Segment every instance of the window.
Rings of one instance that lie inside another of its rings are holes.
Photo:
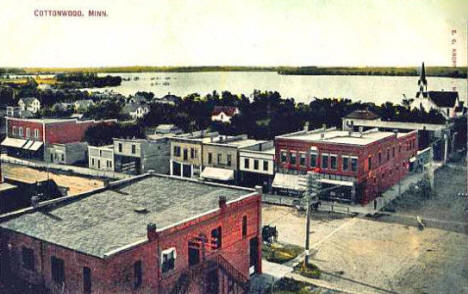
[[[263,161],[263,169],[264,171],[268,171],[269,166],[268,161]]]
[[[131,152],[132,154],[136,154],[136,145],[134,144],[132,144],[131,148]]]
[[[141,286],[142,282],[142,262],[140,261],[138,261],[134,263],[134,288],[138,288]]]
[[[23,267],[29,270],[34,270],[34,253],[32,249],[26,247],[22,247],[22,257]]]
[[[368,170],[371,170],[372,168],[372,158],[370,155],[368,158]]]
[[[195,158],[195,150],[196,149],[192,148],[190,150],[190,156],[192,159]]]
[[[287,152],[285,151],[281,151],[281,162],[286,162],[287,160]]]
[[[210,153],[212,152],[208,153],[208,163],[211,164],[212,164],[212,153]]]
[[[387,161],[390,160],[390,150],[388,147],[387,152]]]
[[[93,157],[92,160],[91,159],[92,162],[93,167],[95,164],[95,159]]]
[[[185,148],[183,150],[183,160],[188,160],[188,150],[189,149]]]
[[[244,239],[247,235],[247,216],[243,216],[242,221],[242,236]]]
[[[232,165],[232,155],[228,154],[227,157],[227,165],[230,166]]]
[[[54,256],[52,256],[51,259],[51,272],[53,281],[55,281],[57,283],[62,283],[65,281],[64,262],[63,260]]]
[[[349,157],[342,157],[342,169],[343,171],[347,171],[349,168]]]
[[[401,153],[401,144],[399,147],[399,151],[397,152]]]
[[[220,164],[221,164],[222,158],[222,154],[217,154],[217,163]]]
[[[30,138],[31,134],[30,132],[30,128],[26,128],[26,137],[29,138]]]
[[[247,169],[249,169],[249,162],[250,162],[248,158],[245,158],[244,161],[244,167]]]
[[[258,160],[254,160],[254,169],[257,170],[259,169],[259,161]]]
[[[311,153],[310,156],[310,167],[316,167],[317,165],[317,157],[318,157],[316,153]]]
[[[353,172],[357,171],[357,158],[351,158],[351,167],[352,171],[355,171]]]
[[[83,289],[84,293],[88,294],[91,293],[92,286],[91,273],[91,269],[87,267],[83,267]]]
[[[382,160],[382,155],[380,151],[378,154],[379,164],[381,164]]]
[[[326,169],[327,167],[328,169],[328,159],[330,157],[326,154],[322,154],[322,168]]]
[[[123,146],[122,148],[122,143],[118,143],[118,152],[122,152]]]
[[[174,269],[175,267],[176,252],[175,248],[170,248],[163,251],[162,250],[162,254],[161,263],[162,261],[161,267],[162,273],[165,273],[170,271]]]
[[[64,162],[65,161],[64,154],[61,154],[61,161]]]
[[[296,154],[294,151],[290,153],[290,163],[294,165],[296,164]]]
[[[23,127],[19,127],[19,136],[23,136]]]
[[[34,131],[34,136],[37,140],[39,137],[39,131],[40,130],[36,129]]]
[[[16,126],[13,126],[12,129],[12,134],[15,135],[17,134],[17,130]]]
[[[392,150],[392,158],[396,157],[395,156],[395,147],[393,147]]]
[[[112,161],[108,160],[107,163],[107,168],[112,168]]]
[[[174,146],[174,152],[173,150],[174,156],[175,157],[180,157],[181,153],[181,149],[180,146]]]
[[[222,246],[222,235],[221,226],[220,226],[211,231],[211,238],[212,248],[217,249],[221,248]]]
[[[337,167],[337,156],[335,155],[331,155],[330,157],[330,161],[331,169],[335,169],[336,171]]]
[[[304,153],[300,153],[300,164],[301,166],[305,166],[306,164],[306,154]]]

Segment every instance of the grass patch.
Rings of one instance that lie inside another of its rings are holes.
[[[274,294],[290,294],[294,293],[305,294],[320,294],[321,290],[311,285],[291,279],[287,278],[283,278],[281,279],[275,283],[274,288],[272,292]]]
[[[300,263],[294,267],[294,272],[296,272],[306,277],[316,279],[320,279],[321,273],[320,269],[315,265],[310,263],[306,265],[302,262]]]
[[[302,247],[294,245],[288,244],[284,244],[274,243],[270,245],[263,244],[262,249],[262,253],[266,260],[272,262],[279,263],[281,264],[289,261],[295,258],[305,250]]]

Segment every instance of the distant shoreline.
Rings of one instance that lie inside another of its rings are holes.
[[[201,72],[276,72],[281,75],[341,75],[348,76],[352,75],[359,76],[419,76],[419,67],[317,67],[313,66],[303,67],[287,67],[281,66],[273,67],[251,66],[173,66],[124,66],[122,67],[96,67],[62,68],[31,67],[19,68],[0,68],[0,75],[5,74],[21,75],[50,74],[77,72],[108,73],[132,73],[155,72],[180,73]],[[467,67],[449,67],[435,66],[433,67],[426,67],[426,76],[456,78],[467,78]]]

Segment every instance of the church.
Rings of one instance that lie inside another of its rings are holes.
[[[411,102],[410,107],[413,109],[423,109],[427,111],[434,109],[438,111],[447,119],[455,118],[461,116],[466,112],[466,108],[463,104],[463,101],[460,101],[459,96],[457,91],[428,91],[427,88],[428,83],[426,78],[424,62],[422,64],[420,76],[418,82],[419,91],[416,94],[415,100]]]

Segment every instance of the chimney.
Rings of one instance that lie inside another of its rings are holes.
[[[362,137],[363,133],[363,128],[361,125],[359,128],[360,137]]]
[[[263,189],[262,186],[258,185],[256,185],[255,188],[256,192],[260,195],[264,194],[263,193]]]
[[[309,129],[309,121],[306,121],[304,124],[304,132],[307,133]]]
[[[226,197],[226,196],[221,195],[218,199],[219,207],[222,211],[224,209],[227,207],[226,200],[227,202]]]
[[[147,226],[147,237],[149,241],[152,241],[157,239],[158,237],[158,233],[156,231],[157,227],[156,224],[152,223],[148,223]]]

